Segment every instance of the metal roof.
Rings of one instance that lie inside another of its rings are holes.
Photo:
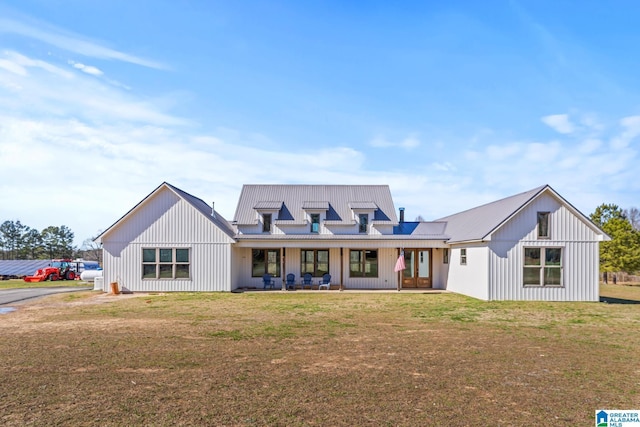
[[[369,210],[373,210],[377,209],[377,205],[373,202],[369,201],[361,202],[353,201],[348,203],[349,207],[352,209]]]
[[[452,215],[440,219],[437,221],[447,222],[446,233],[451,236],[450,243],[456,242],[473,241],[483,240],[509,218],[543,191],[550,186],[544,185],[531,190],[508,197]]]
[[[228,235],[233,238],[235,235],[235,231],[231,224],[208,204],[202,200],[173,186],[168,183],[164,183],[178,194],[185,200],[193,206],[215,224],[219,228]]]
[[[445,232],[447,226],[447,222],[403,222],[393,227],[393,235],[411,236],[411,238],[422,238],[429,239],[448,240],[449,236]]]
[[[304,203],[303,201],[302,209],[307,210],[328,210],[329,208],[329,202],[327,201],[305,201]]]
[[[383,235],[377,234],[237,234],[236,240],[272,240],[276,241],[281,240],[366,240],[376,241],[377,240],[447,240],[448,236],[440,235],[394,234]]]
[[[282,206],[282,202],[272,201],[258,201],[254,207],[254,209],[261,210],[261,209],[268,210],[280,210]]]
[[[397,224],[397,218],[389,186],[385,185],[244,185],[241,192],[233,221],[239,224],[255,224],[255,207],[258,202],[267,200],[283,202],[282,207],[278,214],[278,219],[300,222],[304,221],[306,206],[316,205],[317,201],[326,202],[327,210],[326,220],[352,223],[352,213],[349,203],[355,203],[366,202],[368,207],[375,203],[374,220],[387,221],[391,224]]]
[[[0,260],[0,276],[23,276],[32,275],[39,269],[46,267],[50,264],[51,260]]]

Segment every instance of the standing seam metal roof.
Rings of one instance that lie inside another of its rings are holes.
[[[266,200],[283,202],[278,219],[302,222],[305,217],[304,207],[309,205],[311,201],[326,201],[328,205],[327,220],[332,221],[352,222],[352,212],[348,203],[367,203],[369,207],[372,202],[379,208],[375,212],[374,220],[385,220],[392,224],[397,224],[397,218],[389,186],[385,185],[244,185],[241,192],[233,221],[239,224],[254,224],[256,216],[254,208],[258,202]]]
[[[450,243],[457,242],[482,240],[493,231],[518,210],[543,191],[549,187],[547,184],[528,191],[464,211],[456,214],[441,218],[436,221],[442,221],[447,223],[446,233],[451,237]]]

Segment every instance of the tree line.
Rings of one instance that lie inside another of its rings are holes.
[[[604,273],[613,273],[622,272],[630,274],[634,274],[640,271],[640,212],[639,208],[622,209],[616,204],[602,204],[596,208],[595,212],[590,215],[591,220],[596,224],[601,227],[604,232],[608,234],[611,240],[600,244],[600,271]]]
[[[58,226],[49,226],[40,231],[23,224],[19,221],[8,221],[3,222],[0,226],[0,255],[2,259],[19,260],[65,258],[72,258],[78,255],[78,249],[73,246],[74,233],[66,225]]]

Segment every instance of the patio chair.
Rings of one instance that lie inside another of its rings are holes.
[[[311,273],[305,273],[301,281],[301,288],[304,289],[306,285],[307,287],[308,285],[309,289],[312,289],[312,277]]]
[[[268,273],[263,275],[263,289],[266,289],[270,287],[271,289],[275,289],[275,282],[270,274],[269,275]]]
[[[323,289],[330,290],[331,282],[330,284],[331,279],[331,275],[327,273],[325,273],[322,278],[319,282],[318,289],[319,290]]]
[[[286,275],[286,288],[287,290],[291,289],[295,290],[296,285],[295,280],[295,274],[290,273]]]

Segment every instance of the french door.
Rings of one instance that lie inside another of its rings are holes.
[[[431,249],[404,249],[405,264],[406,268],[402,271],[402,288],[432,288],[431,271]]]

